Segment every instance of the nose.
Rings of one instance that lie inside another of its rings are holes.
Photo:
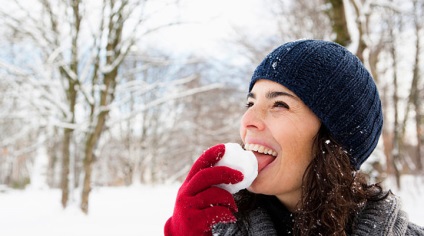
[[[253,106],[248,109],[247,109],[242,118],[241,123],[241,127],[242,129],[259,131],[264,129],[265,127],[264,119],[265,117],[264,111],[261,110],[254,106]]]

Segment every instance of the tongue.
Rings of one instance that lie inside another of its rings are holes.
[[[258,172],[259,172],[273,161],[274,161],[275,158],[269,155],[262,154],[258,154],[260,155],[257,155],[258,165]]]

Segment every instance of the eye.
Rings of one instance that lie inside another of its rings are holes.
[[[245,104],[246,109],[247,108],[249,108],[253,106],[255,104],[253,102],[249,101]]]
[[[275,101],[273,107],[277,107],[281,108],[290,109],[290,108],[287,103],[280,101]]]

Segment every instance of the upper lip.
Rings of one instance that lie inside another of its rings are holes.
[[[249,144],[251,143],[245,143],[244,146],[245,149],[249,151],[254,151],[265,154],[270,155],[276,157],[278,153],[274,150],[268,147],[258,144],[253,144],[255,143]]]

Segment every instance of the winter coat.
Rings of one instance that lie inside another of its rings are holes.
[[[353,229],[352,236],[398,236],[402,235],[415,236],[424,236],[424,228],[416,225],[408,221],[407,215],[401,208],[400,200],[395,196],[391,194],[386,198],[376,202],[368,202],[362,210],[357,216],[353,222],[354,226]],[[258,207],[249,213],[249,221],[246,227],[248,227],[249,236],[272,236],[277,235],[269,213],[262,208]],[[218,224],[214,226],[212,235],[217,236],[244,236],[236,224]]]

